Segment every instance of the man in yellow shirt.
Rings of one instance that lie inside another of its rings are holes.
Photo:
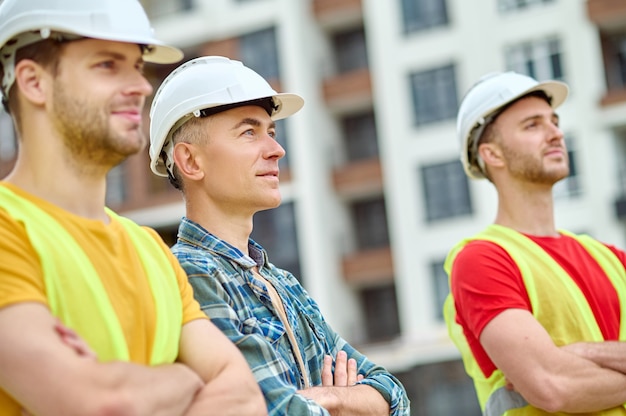
[[[153,89],[142,74],[144,60],[159,63],[177,62],[183,53],[155,39],[144,11],[136,0],[101,0],[93,3],[82,0],[5,0],[0,3],[0,55],[3,105],[12,115],[20,144],[15,167],[0,184],[0,364],[0,415],[19,415],[24,412],[40,415],[130,414],[135,415],[266,414],[263,398],[245,360],[232,343],[202,314],[181,267],[155,232],[139,226],[105,208],[106,176],[110,169],[144,148],[147,141],[142,132],[142,115],[145,98]],[[77,333],[77,340],[54,329],[58,320]],[[81,342],[93,350],[97,358],[80,350]]]

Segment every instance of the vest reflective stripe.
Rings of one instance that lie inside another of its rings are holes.
[[[504,387],[500,387],[491,394],[485,406],[483,414],[485,416],[502,416],[509,410],[522,408],[528,405],[527,401],[517,392],[509,390]]]
[[[129,361],[128,348],[121,325],[99,276],[85,253],[73,237],[47,213],[31,202],[17,195],[4,186],[0,186],[0,205],[16,220],[23,224],[33,247],[37,253],[41,264],[48,303],[52,313],[83,337],[96,353],[100,361],[120,360]],[[137,225],[107,210],[112,219],[120,221],[137,250],[150,285],[155,301],[156,321],[155,336],[151,357],[151,365],[175,361],[178,354],[178,345],[182,320],[182,304],[174,270],[165,255],[154,255],[162,252],[162,248],[147,232]]]
[[[534,242],[516,231],[497,225],[492,225],[477,235],[462,241],[450,251],[444,266],[449,276],[455,257],[468,242],[474,240],[484,240],[493,242],[506,250],[520,270],[532,306],[533,314],[549,333],[556,345],[564,345],[578,341],[603,341],[603,337],[591,309],[584,295],[578,286],[558,263]],[[456,312],[453,299],[450,294],[444,303],[444,314],[450,336],[462,354],[466,372],[473,378],[480,405],[484,415],[494,416],[505,415],[543,415],[547,413],[529,406],[519,408],[520,402],[504,388],[506,381],[501,371],[496,370],[488,378],[484,376],[473,356],[465,338],[461,327],[456,322]],[[626,308],[626,272],[621,262],[606,246],[587,236],[577,236],[567,232],[561,232],[576,239],[597,262],[611,281],[618,295],[621,307],[620,339],[626,339],[624,312]],[[596,415],[626,415],[623,406],[605,411],[592,414]],[[561,296],[555,297],[556,292]]]

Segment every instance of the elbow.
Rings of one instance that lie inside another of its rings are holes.
[[[88,401],[87,407],[82,415],[99,416],[136,416],[140,414],[140,411],[137,405],[137,397],[133,397],[127,392],[117,391],[113,391],[101,395]]]
[[[535,407],[550,413],[556,413],[564,410],[566,404],[570,402],[571,398],[568,396],[568,392],[558,381],[551,377],[546,377],[542,380],[535,380],[535,381],[531,390],[521,395],[526,399],[528,403]]]

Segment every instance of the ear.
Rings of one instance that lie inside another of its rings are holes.
[[[29,102],[36,106],[41,106],[45,104],[46,100],[46,91],[51,75],[40,65],[34,61],[29,59],[22,59],[15,67],[15,82],[21,92],[21,95]]]
[[[505,161],[502,154],[500,147],[495,143],[492,142],[488,143],[484,143],[480,144],[478,148],[478,152],[486,167],[488,166],[494,168],[501,167],[505,165]]]
[[[182,142],[175,144],[173,152],[173,159],[180,175],[189,180],[194,181],[198,181],[203,179],[205,174],[197,160],[199,156],[196,148],[193,144]]]

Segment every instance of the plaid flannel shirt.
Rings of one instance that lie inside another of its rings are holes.
[[[327,410],[296,392],[303,387],[306,376],[311,386],[320,386],[324,355],[335,357],[340,350],[346,351],[348,357],[356,360],[359,373],[366,377],[357,384],[369,385],[378,391],[390,405],[392,416],[410,415],[409,401],[401,383],[385,369],[371,362],[343,339],[327,324],[315,302],[292,274],[269,263],[266,251],[253,240],[249,240],[249,256],[215,236],[187,218],[183,218],[178,235],[178,241],[172,250],[189,276],[195,295],[203,310],[211,319],[239,348],[247,360],[264,394],[270,415],[329,415]],[[284,304],[288,320],[297,341],[307,373],[301,375],[283,324],[275,311],[264,283],[253,276],[251,269],[256,266],[261,275],[274,286]]]

